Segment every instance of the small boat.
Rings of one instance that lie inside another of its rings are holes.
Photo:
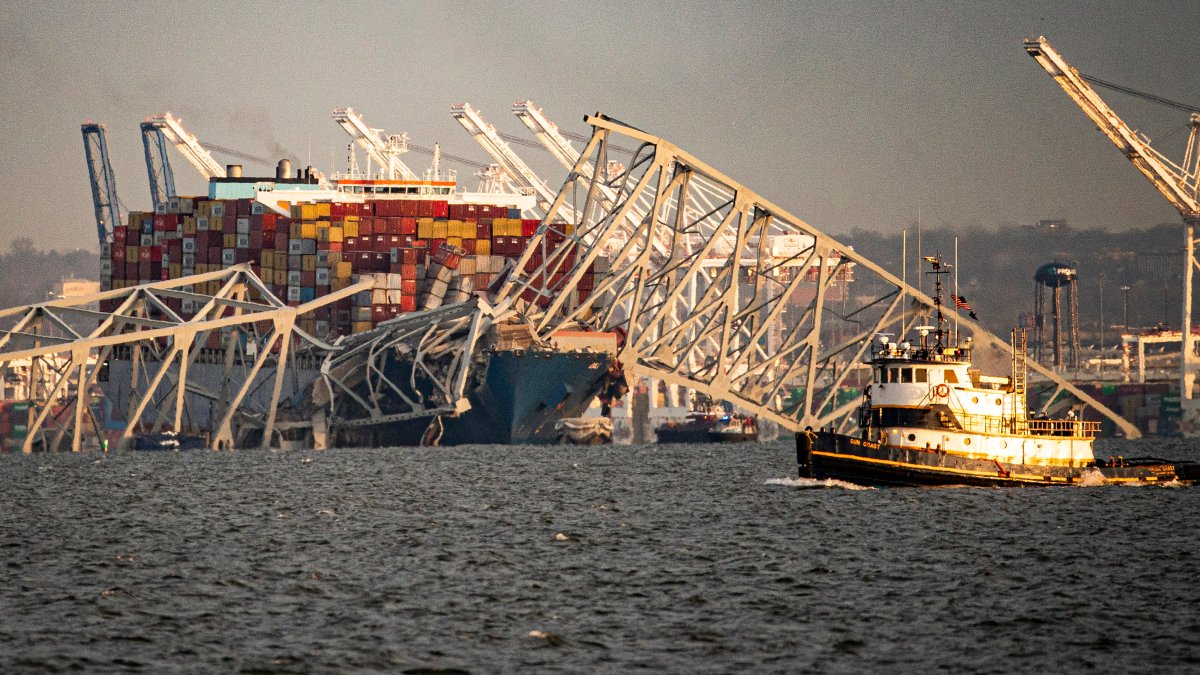
[[[662,424],[655,429],[656,438],[658,443],[706,443],[711,441],[710,431],[725,413],[721,410],[697,410],[689,413],[683,419],[673,419]]]
[[[721,416],[707,431],[709,441],[726,443],[756,441],[758,437],[757,426],[755,417],[734,413]]]
[[[801,476],[820,479],[832,478],[867,485],[923,486],[954,485],[999,486],[1090,484],[1152,484],[1200,481],[1200,464],[1153,459],[1094,458],[1093,443],[1101,424],[1080,419],[1072,412],[1057,420],[1027,411],[1024,332],[1014,331],[1012,371],[1007,377],[985,376],[972,366],[972,338],[950,347],[941,306],[941,277],[949,267],[936,256],[928,258],[937,281],[935,301],[937,326],[918,326],[919,341],[894,343],[882,335],[873,346],[869,361],[873,380],[865,390],[859,412],[857,434],[841,434],[832,429],[808,430],[796,434],[797,459]]]

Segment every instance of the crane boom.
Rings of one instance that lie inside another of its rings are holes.
[[[521,187],[532,190],[541,209],[547,213],[557,196],[510,147],[499,135],[493,126],[486,122],[479,113],[468,102],[451,106],[451,114],[472,135],[485,151],[499,163]],[[574,210],[564,206],[558,211],[569,219],[575,219]]]
[[[165,204],[172,198],[176,197],[176,193],[172,169],[167,151],[168,147],[166,138],[161,129],[149,121],[141,123],[141,131],[152,202],[157,211],[160,204]]]
[[[1185,435],[1200,432],[1200,398],[1195,390],[1196,379],[1200,372],[1200,356],[1196,355],[1192,325],[1194,273],[1200,264],[1196,257],[1196,227],[1200,225],[1200,200],[1198,196],[1198,176],[1200,169],[1200,114],[1193,113],[1189,119],[1190,133],[1182,165],[1176,164],[1151,147],[1149,139],[1131,129],[1101,98],[1087,83],[1079,72],[1068,64],[1044,37],[1024,40],[1025,49],[1059,84],[1068,95],[1133,164],[1182,215],[1185,227],[1184,270],[1182,296],[1180,388],[1182,416],[1181,425]]]
[[[123,219],[116,190],[114,173],[108,155],[106,139],[106,128],[101,124],[90,121],[81,125],[81,129],[89,175],[94,207],[98,238],[101,245],[111,240],[113,226],[121,223]]]
[[[1088,84],[1080,73],[1068,63],[1049,43],[1045,37],[1024,40],[1025,50],[1054,78],[1067,94],[1134,165],[1185,218],[1200,218],[1200,202],[1197,198],[1197,177],[1194,147],[1196,140],[1196,130],[1200,123],[1200,115],[1193,114],[1190,121],[1192,131],[1184,166],[1179,166],[1151,147],[1149,141],[1129,127]]]
[[[226,178],[225,168],[213,158],[211,154],[200,144],[199,140],[182,126],[181,120],[168,112],[158,115],[152,115],[147,122],[160,130],[166,136],[205,179],[218,178]]]
[[[359,147],[363,148],[374,161],[385,171],[388,179],[418,180],[417,175],[400,160],[400,155],[407,151],[407,134],[384,135],[381,129],[372,128],[367,126],[360,115],[351,108],[335,108],[332,117],[347,133]]]

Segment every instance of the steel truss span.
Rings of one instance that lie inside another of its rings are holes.
[[[858,253],[667,141],[599,114],[585,118],[594,131],[533,239],[493,304],[498,313],[515,310],[531,321],[538,339],[582,324],[598,330],[623,330],[627,335],[619,356],[628,374],[652,377],[730,402],[790,430],[833,426],[843,430],[853,427],[858,400],[839,400],[839,390],[866,381],[861,360],[877,333],[903,335],[925,322],[935,301]],[[1011,359],[1012,347],[965,316],[957,323],[974,338],[976,351]],[[1112,420],[1131,438],[1138,432],[1116,414],[1044,367],[1031,362],[1029,366]]]
[[[22,451],[97,448],[106,434],[90,393],[112,358],[129,361],[128,416],[117,447],[128,447],[137,432],[194,431],[206,437],[211,448],[233,448],[255,437],[264,447],[273,444],[283,424],[277,421],[285,383],[299,356],[311,351],[322,357],[333,348],[296,327],[297,317],[371,286],[366,281],[297,307],[288,306],[273,295],[245,263],[221,271],[0,311],[6,330],[0,330],[0,377],[20,362],[39,376],[32,379],[32,418]],[[188,375],[199,368],[198,357],[206,368],[219,370],[220,377],[200,382]],[[172,309],[175,301],[185,302],[195,310],[188,320]],[[205,349],[213,333],[222,334],[223,350]],[[200,429],[191,421],[200,416],[195,407],[204,406],[209,423]],[[92,309],[103,300],[116,306],[111,313]],[[269,389],[270,395],[251,396],[254,387]]]

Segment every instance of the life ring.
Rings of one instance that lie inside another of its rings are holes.
[[[934,390],[934,393],[937,397],[942,398],[948,397],[949,393],[949,388],[946,384],[942,383],[937,385]]]

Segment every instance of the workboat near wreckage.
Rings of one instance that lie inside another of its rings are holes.
[[[859,413],[859,435],[847,435],[824,429],[796,433],[797,457],[801,477],[843,480],[858,484],[904,486],[970,485],[979,486],[1026,486],[1078,484],[1152,484],[1200,481],[1200,464],[1154,459],[1096,460],[1092,445],[1100,423],[1075,418],[1045,419],[1027,413],[1023,334],[1014,333],[1012,373],[1007,377],[984,376],[971,365],[972,338],[954,347],[947,346],[949,336],[941,309],[941,276],[950,268],[935,256],[929,258],[936,281],[935,301],[937,326],[919,326],[920,344],[902,341],[897,345],[881,335],[868,362],[872,369],[872,384],[866,389]]]

